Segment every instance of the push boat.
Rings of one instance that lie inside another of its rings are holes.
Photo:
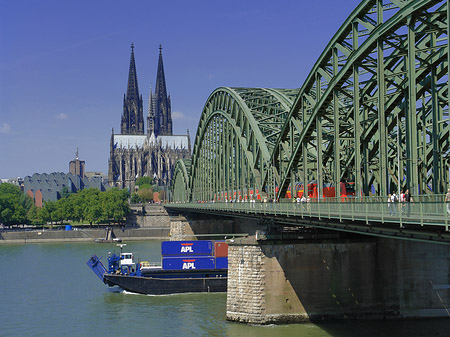
[[[135,263],[134,254],[122,251],[126,244],[118,244],[121,250],[120,254],[108,253],[108,267],[107,269],[96,255],[91,256],[87,264],[103,283],[111,287],[116,286],[133,293],[158,295],[197,292],[226,292],[227,288],[228,256],[228,246],[226,242],[203,240],[196,241],[162,241],[161,246],[161,263],[152,263],[145,261]]]

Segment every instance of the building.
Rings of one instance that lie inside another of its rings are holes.
[[[23,191],[33,199],[37,207],[42,207],[44,202],[48,200],[55,201],[61,198],[64,192],[75,193],[82,189],[94,187],[104,192],[109,186],[105,183],[101,172],[85,174],[85,162],[78,159],[78,150],[77,148],[76,158],[69,163],[69,173],[55,172],[49,174],[45,173],[35,173],[31,176],[26,176],[23,180]]]
[[[18,186],[23,192],[24,186],[24,180],[20,177],[12,177],[14,178],[0,179],[0,184],[3,183],[7,183],[12,184]]]
[[[136,178],[144,176],[153,177],[159,185],[168,185],[172,179],[173,169],[178,159],[191,157],[191,148],[189,130],[186,135],[172,135],[171,99],[167,92],[161,46],[159,48],[159,56],[155,92],[150,91],[148,109],[146,135],[144,131],[143,100],[139,93],[134,51],[134,47],[132,43],[127,90],[124,96],[123,111],[121,122],[121,134],[115,134],[113,128],[110,140],[110,155],[108,169],[108,180],[110,185],[133,190]]]
[[[76,155],[75,159],[69,162],[69,172],[73,174],[73,175],[77,175],[83,178],[85,177],[85,161],[83,161],[79,160],[79,152],[77,147]]]
[[[80,190],[92,187],[99,189],[101,191],[105,191],[107,187],[103,183],[101,178],[97,177],[88,178],[70,173],[55,172],[50,174],[44,173],[40,174],[35,172],[32,176],[26,176],[24,179],[24,192],[33,199],[37,207],[42,207],[44,201],[50,200],[53,201],[60,199],[64,189],[67,189],[67,192],[71,193],[75,193]]]

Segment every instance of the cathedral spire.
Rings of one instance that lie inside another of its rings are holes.
[[[157,135],[172,135],[172,127],[171,108],[171,104],[170,99],[167,94],[166,84],[164,70],[162,54],[162,47],[160,44],[159,49],[159,56],[157,74],[155,92],[155,117],[154,115],[155,123],[155,130]]]
[[[131,47],[131,52],[129,69],[127,91],[125,96],[124,94],[124,100],[123,113],[121,123],[121,134],[144,134],[143,104],[142,96],[139,95],[137,76],[134,52],[134,45],[132,42]]]
[[[139,94],[136,69],[134,51],[134,45],[132,42],[131,47],[131,53],[129,71],[128,79],[127,96],[128,99],[139,98]]]
[[[157,73],[156,84],[155,93],[157,96],[161,96],[161,98],[167,99],[167,92],[165,78],[163,62],[162,53],[162,47],[160,44],[159,49],[159,56]]]

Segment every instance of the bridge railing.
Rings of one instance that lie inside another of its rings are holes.
[[[402,228],[406,225],[439,226],[445,231],[449,231],[450,203],[444,203],[445,195],[415,196],[411,202],[397,202],[393,203],[387,202],[388,197],[363,197],[331,198],[321,199],[313,198],[306,202],[298,202],[294,200],[284,199],[279,202],[263,202],[259,201],[249,202],[208,202],[186,203],[172,203],[165,206],[181,209],[204,211],[231,212],[238,212],[249,214],[295,216],[303,218],[308,217],[322,219],[322,218],[358,221],[365,221],[366,223],[377,222],[393,224]]]

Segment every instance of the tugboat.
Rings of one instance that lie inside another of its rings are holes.
[[[204,240],[196,241],[162,241],[161,246],[162,259],[160,264],[144,261],[136,263],[133,253],[126,253],[122,251],[126,244],[118,244],[121,250],[119,255],[108,253],[108,267],[107,269],[95,254],[86,263],[102,281],[109,286],[118,286],[127,291],[135,293],[158,295],[197,292],[226,292],[227,288],[228,256],[228,244],[223,242]]]

